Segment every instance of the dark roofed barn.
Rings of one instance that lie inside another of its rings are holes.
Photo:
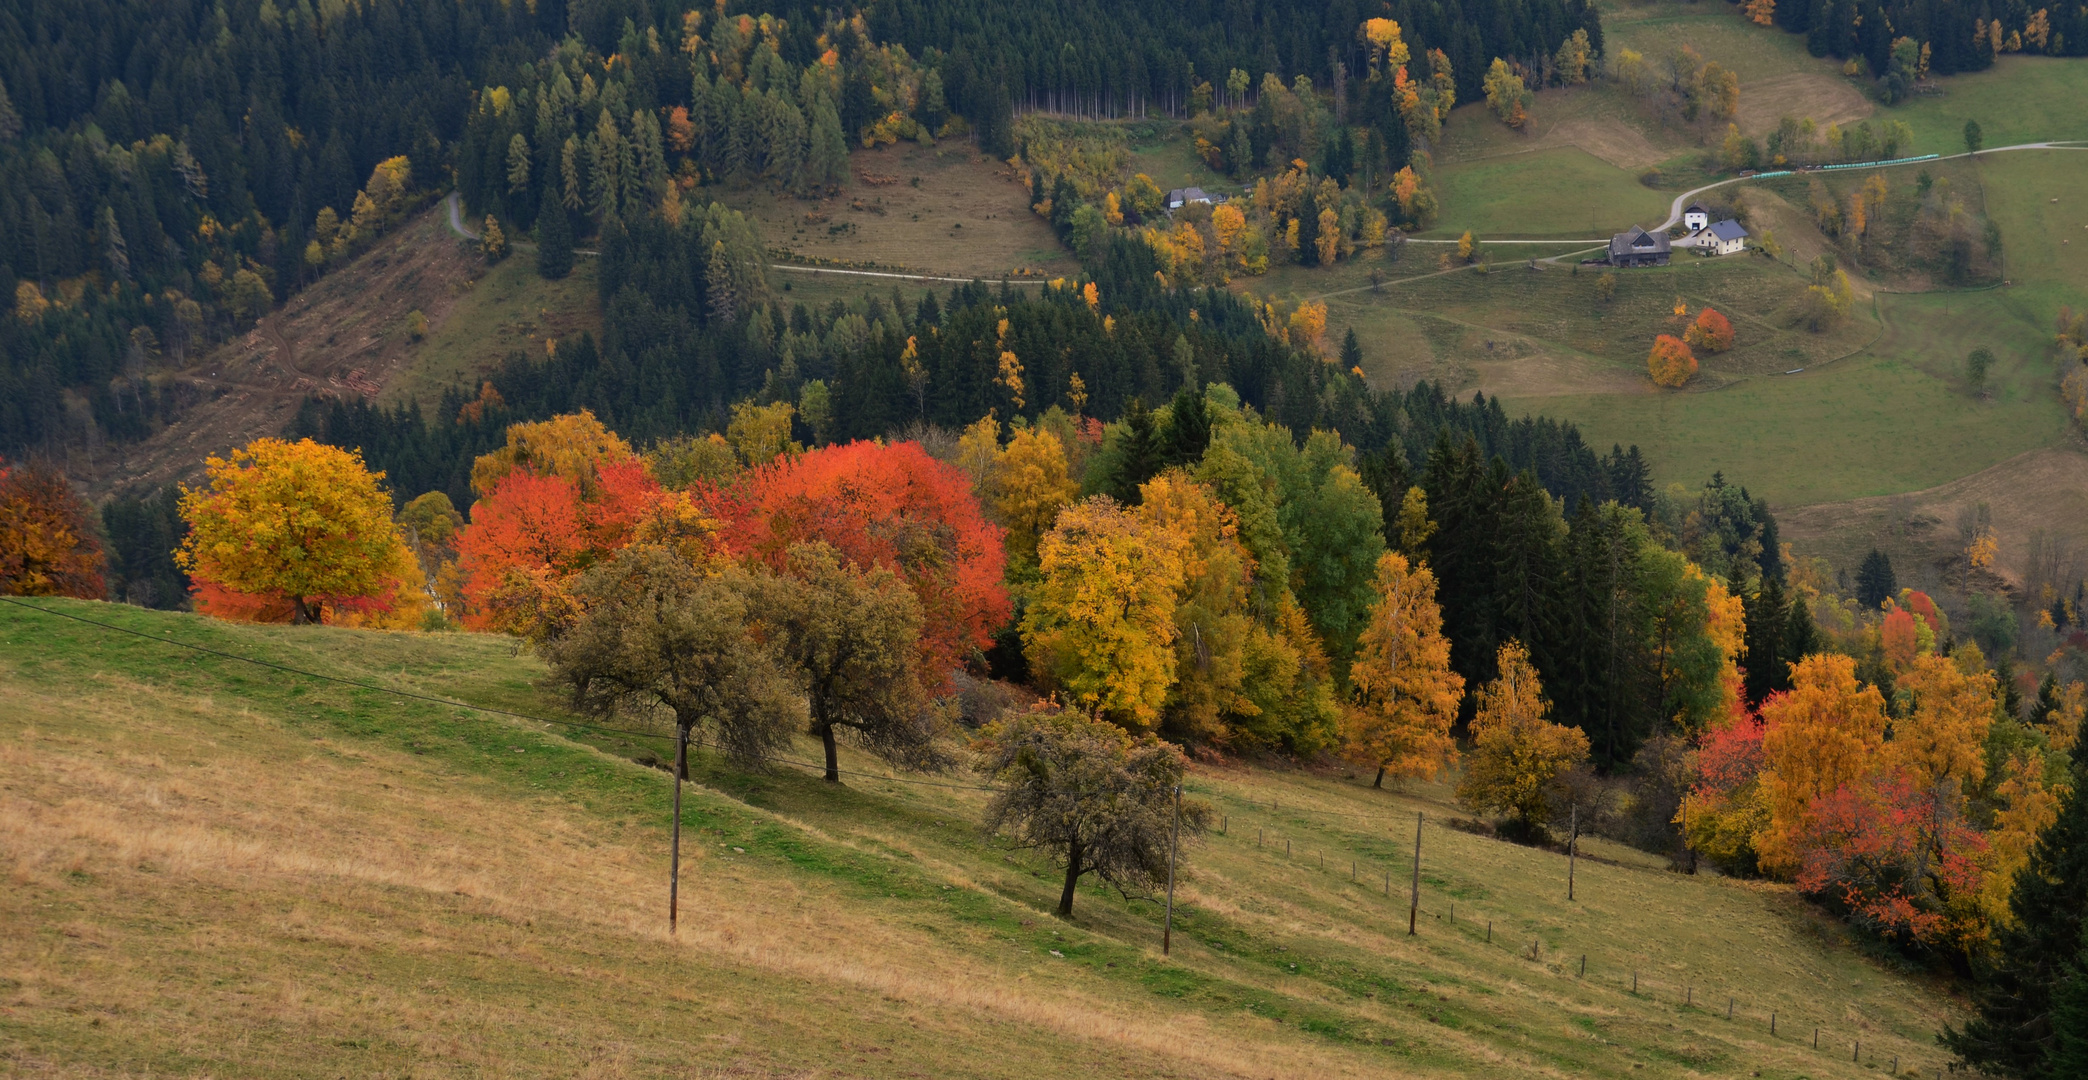
[[[1635,225],[1631,231],[1615,235],[1609,245],[1608,261],[1612,265],[1622,267],[1649,266],[1663,266],[1668,264],[1671,252],[1670,239],[1663,233],[1651,233]]]

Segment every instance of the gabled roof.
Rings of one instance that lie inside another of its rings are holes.
[[[1746,238],[1749,234],[1747,230],[1735,220],[1729,219],[1709,225],[1705,231],[1721,242],[1729,242]]]
[[[1684,214],[1699,213],[1709,214],[1707,209],[1702,203],[1692,203],[1684,209]]]
[[[1634,226],[1630,231],[1614,235],[1609,247],[1612,255],[1665,253],[1670,250],[1669,238],[1663,233],[1651,233],[1639,226]]]

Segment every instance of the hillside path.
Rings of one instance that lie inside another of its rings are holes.
[[[449,227],[457,234],[471,240],[481,240],[480,233],[469,230],[461,221],[461,201],[459,192],[453,191],[445,199]]]
[[[1684,192],[1673,199],[1669,218],[1658,226],[1647,231],[1657,232],[1665,230],[1680,222],[1684,207],[1699,194],[1720,187],[1756,178],[1749,176],[1731,178]],[[2088,146],[2070,142],[2052,142],[2048,141],[2013,145],[1980,150],[1978,154],[1990,154],[2031,149],[2088,150]],[[1977,156],[1971,152],[1878,164],[1876,168],[1900,167],[1905,165],[1920,164]]]

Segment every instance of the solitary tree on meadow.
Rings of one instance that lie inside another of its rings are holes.
[[[1070,918],[1078,880],[1091,873],[1124,891],[1151,889],[1166,880],[1176,824],[1176,789],[1184,777],[1185,758],[1179,749],[1150,735],[1134,737],[1115,725],[1071,710],[1014,714],[986,727],[975,745],[975,767],[1000,788],[987,806],[983,825],[990,833],[1010,828],[1018,845],[1052,852],[1064,865],[1064,883],[1057,915]],[[1193,841],[1207,829],[1211,809],[1199,800],[1180,801],[1180,838]]]

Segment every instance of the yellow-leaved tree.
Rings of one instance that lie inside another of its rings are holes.
[[[1007,444],[996,453],[987,486],[995,516],[1007,530],[1006,548],[1011,566],[1027,567],[1035,563],[1038,543],[1062,509],[1079,497],[1079,483],[1070,477],[1064,444],[1053,432],[1035,427],[1017,427]]]
[[[1134,730],[1148,730],[1158,722],[1176,673],[1174,608],[1182,574],[1182,540],[1102,495],[1064,509],[1037,548],[1041,580],[1032,588],[1020,626],[1026,656],[1039,680],[1077,705]]]
[[[1755,842],[1761,867],[1773,873],[1789,875],[1799,867],[1797,844],[1812,802],[1865,775],[1883,741],[1886,724],[1883,699],[1876,688],[1857,683],[1853,657],[1816,653],[1792,665],[1792,690],[1769,698],[1762,706],[1764,767],[1761,778],[1769,803],[1769,822]]]
[[[1359,649],[1349,673],[1357,705],[1347,713],[1346,745],[1351,760],[1378,768],[1373,786],[1381,786],[1386,775],[1434,777],[1457,752],[1450,731],[1463,695],[1464,679],[1449,668],[1450,646],[1443,634],[1434,576],[1425,563],[1412,564],[1399,552],[1388,552],[1379,557],[1373,588],[1379,598],[1359,639]]]
[[[1890,749],[1892,758],[1925,790],[1953,781],[1961,797],[1983,784],[1987,771],[1985,743],[1993,719],[1996,679],[1982,664],[1977,674],[1967,674],[1954,659],[1931,653],[1918,656],[1909,671],[1898,679],[1897,690],[1910,694],[1914,703],[1903,719],[1895,722]]]
[[[1479,692],[1479,709],[1471,725],[1473,744],[1457,794],[1461,802],[1478,812],[1496,812],[1508,815],[1507,831],[1527,837],[1539,836],[1552,817],[1555,781],[1587,758],[1590,742],[1579,729],[1550,722],[1539,676],[1524,645],[1511,641],[1501,646],[1497,655],[1498,677]]]
[[[1247,664],[1251,646],[1267,633],[1246,613],[1255,562],[1237,538],[1238,524],[1235,514],[1208,486],[1197,482],[1180,469],[1171,469],[1140,486],[1141,503],[1136,513],[1155,530],[1181,540],[1182,575],[1174,606],[1176,680],[1168,695],[1165,714],[1170,734],[1201,743],[1226,743],[1232,740],[1231,719],[1257,716],[1262,711],[1249,695]]]
[[[384,474],[368,471],[358,453],[305,440],[294,443],[263,437],[223,458],[208,458],[208,487],[183,490],[180,509],[190,531],[174,558],[196,583],[199,608],[235,617],[269,619],[273,607],[284,606],[292,624],[320,623],[328,612],[380,613],[420,598],[418,564],[393,524],[391,496],[378,484]]]
[[[505,446],[474,459],[471,482],[475,494],[489,495],[504,477],[519,468],[543,476],[558,476],[579,486],[585,495],[595,494],[598,465],[632,460],[636,456],[628,442],[606,428],[588,409],[577,413],[559,415],[543,421],[512,424],[507,430]]]

